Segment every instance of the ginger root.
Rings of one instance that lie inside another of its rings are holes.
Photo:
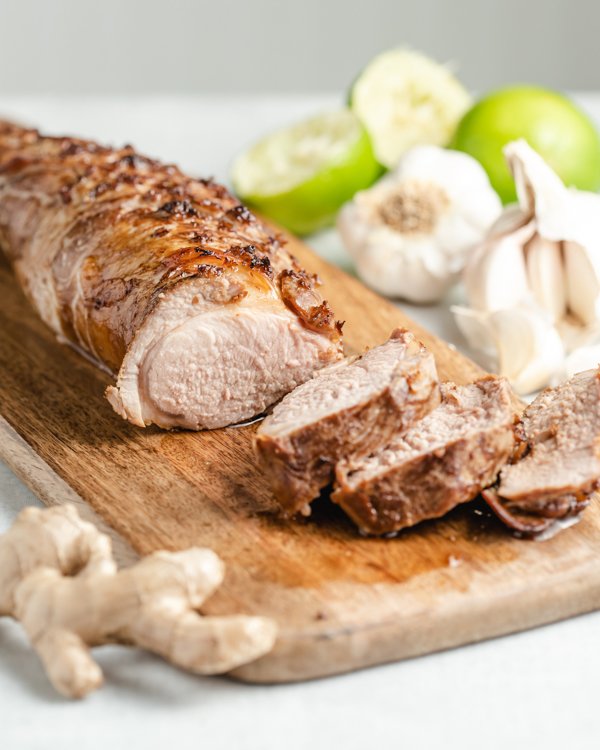
[[[194,548],[180,552],[156,552],[130,567],[119,571],[113,558],[110,539],[91,524],[82,520],[73,505],[47,509],[26,508],[19,515],[11,529],[0,537],[0,616],[11,616],[21,622],[54,687],[66,697],[83,697],[101,685],[103,680],[101,669],[92,658],[89,647],[109,643],[120,643],[136,645],[160,655],[179,667],[200,674],[223,673],[255,659],[271,650],[276,636],[276,624],[269,619],[247,616],[203,617],[197,611],[204,601],[221,583],[224,575],[224,563],[210,549]]]

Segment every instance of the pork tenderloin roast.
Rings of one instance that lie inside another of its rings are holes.
[[[486,490],[483,495],[494,512],[509,526],[525,535],[546,534],[576,519],[589,502],[591,493],[598,487],[600,475],[600,369],[581,372],[558,387],[545,389],[525,410],[521,420],[516,427],[516,446],[512,461],[501,470],[497,487]]]
[[[487,376],[469,385],[442,384],[442,404],[403,434],[396,435],[390,444],[365,458],[341,460],[336,467],[336,485],[332,498],[352,519],[363,533],[379,535],[392,533],[425,520],[442,516],[457,505],[472,500],[485,487],[494,482],[500,469],[510,456],[514,443],[513,429],[514,417],[510,387],[505,379]]]
[[[257,415],[319,369],[342,357],[340,331],[331,310],[315,290],[316,279],[303,271],[285,249],[283,240],[261,223],[224,188],[212,181],[191,179],[174,167],[137,154],[130,146],[114,150],[89,141],[65,137],[44,137],[35,130],[0,121],[0,244],[30,302],[56,334],[116,376],[116,383],[106,391],[114,410],[134,424],[197,429],[229,425]]]
[[[257,430],[255,445],[259,463],[269,478],[278,502],[286,513],[309,512],[309,505],[333,479],[335,463],[344,458],[365,456],[386,444],[394,434],[401,433],[436,407],[441,401],[434,359],[409,331],[396,329],[386,343],[370,350],[358,358],[351,358],[318,372],[314,377],[284,397]]]

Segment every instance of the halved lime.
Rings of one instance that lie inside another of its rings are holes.
[[[356,116],[348,108],[340,111],[323,114],[269,135],[237,158],[232,167],[232,181],[235,191],[244,202],[291,231],[300,235],[308,234],[332,224],[339,208],[357,192],[370,186],[382,172],[374,155],[369,137]]]
[[[395,49],[383,53],[374,58],[353,83],[349,98],[350,106],[365,126],[371,137],[377,158],[387,168],[395,167],[404,152],[413,146],[427,144],[445,146],[453,135],[456,125],[471,103],[471,97],[462,85],[447,68],[422,54],[408,49]]]
[[[506,163],[502,149],[510,141],[523,138],[542,156],[568,186],[594,191],[600,188],[600,138],[590,119],[569,99],[557,92],[533,86],[517,85],[495,91],[481,99],[464,117],[458,127],[451,145],[455,149],[466,152],[478,160],[486,170],[493,186],[505,203],[516,200],[514,182]]]

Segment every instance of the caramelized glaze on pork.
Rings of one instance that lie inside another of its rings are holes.
[[[75,138],[42,136],[36,131],[0,121],[0,243],[30,301],[53,331],[116,375],[116,383],[106,391],[110,402],[123,417],[140,426],[155,423],[163,427],[214,428],[254,417],[317,370],[341,357],[340,329],[328,304],[318,295],[316,279],[301,269],[285,248],[283,239],[266,227],[217,182],[189,178],[177,168],[137,154],[130,145],[118,150]]]

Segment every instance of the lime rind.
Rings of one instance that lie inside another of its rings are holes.
[[[234,167],[236,187],[242,194],[248,194],[270,196],[285,192],[310,179],[322,169],[344,160],[347,152],[361,136],[361,125],[348,110],[323,115],[279,131],[263,139],[241,156]]]
[[[374,155],[368,134],[356,116],[348,109],[326,113],[267,136],[244,153],[233,163],[232,180],[235,191],[250,206],[297,234],[308,234],[332,224],[339,208],[359,190],[369,187],[380,175],[382,171]]]
[[[503,148],[509,142],[523,138],[542,156],[567,186],[593,191],[600,189],[600,137],[594,123],[576,104],[559,92],[531,85],[512,85],[491,92],[477,102],[464,116],[458,126],[451,143],[451,147],[469,154],[478,160],[485,169],[494,187],[505,204],[517,200],[514,183],[503,156]]]

